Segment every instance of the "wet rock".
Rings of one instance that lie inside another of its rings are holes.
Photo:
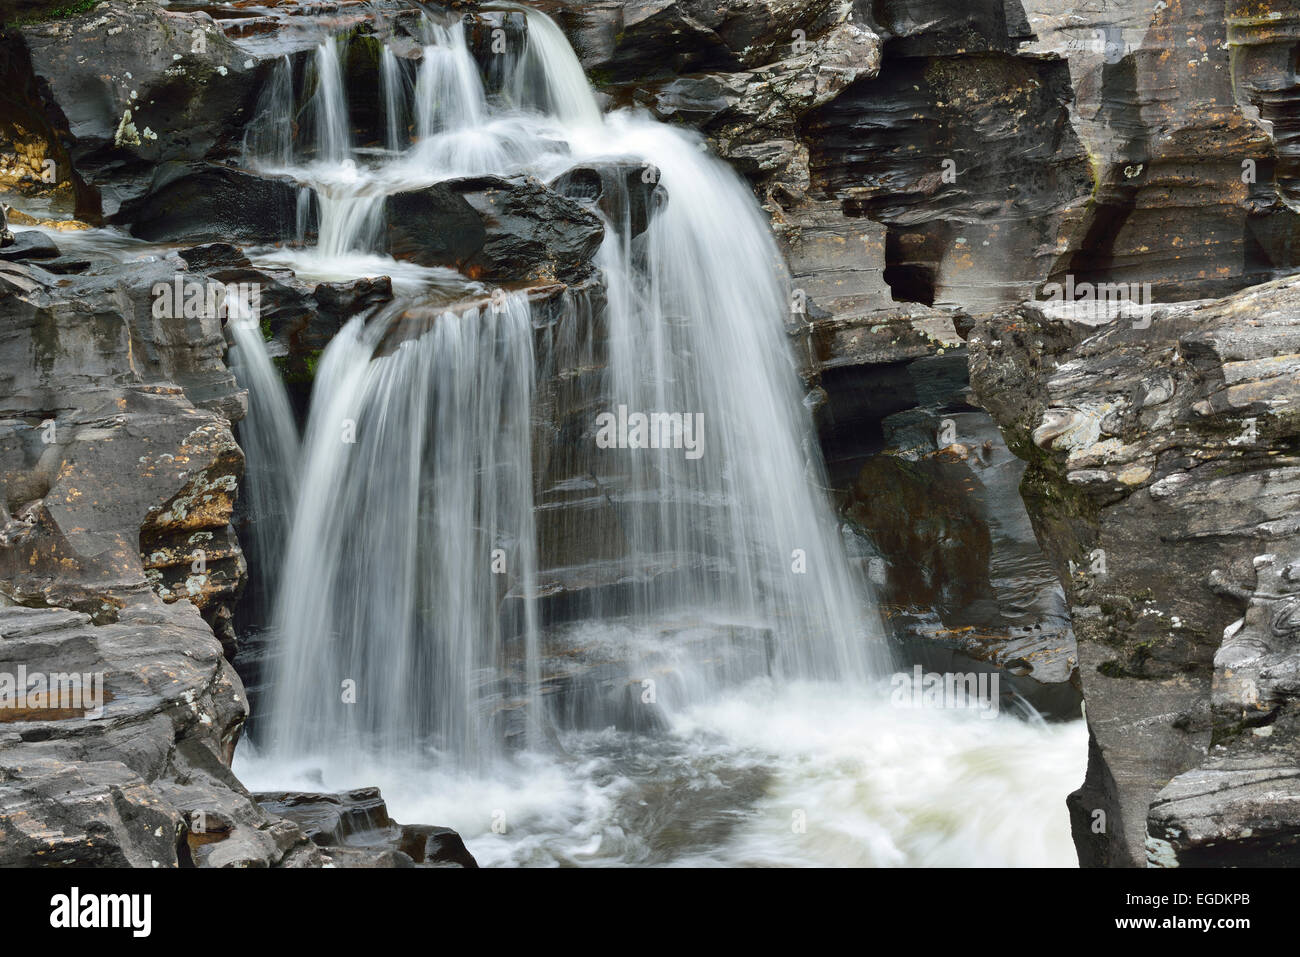
[[[484,225],[485,242],[463,265],[464,271],[473,278],[486,277],[516,279],[576,278],[589,271],[591,261],[604,237],[604,228],[599,219],[579,205],[530,178],[481,177],[450,181],[447,186],[462,197],[475,209]]]
[[[317,284],[312,295],[321,309],[337,317],[349,317],[377,305],[392,300],[392,281],[388,276],[365,278],[343,282],[326,282]]]
[[[477,863],[455,831],[449,828],[425,825],[401,825],[391,820],[378,788],[370,787],[341,793],[271,792],[255,795],[257,800],[267,812],[293,822],[318,845],[327,864],[339,867],[454,867],[477,868]]]
[[[318,862],[300,831],[278,827],[261,811],[229,772],[228,764],[247,713],[238,680],[208,627],[190,604],[163,605],[147,591],[120,594],[126,602],[113,624],[95,624],[89,615],[58,608],[0,608],[0,670],[7,674],[78,675],[78,686],[64,678],[60,696],[0,711],[0,861],[9,866],[58,866],[77,865],[167,867],[200,863],[270,866]]]
[[[1289,571],[1300,552],[1300,527],[1293,519],[1300,490],[1293,453],[1299,396],[1292,368],[1300,343],[1294,318],[1300,283],[1293,279],[1257,286],[1224,299],[1141,310],[1085,310],[1053,304],[1030,304],[980,322],[969,336],[972,380],[983,404],[1005,429],[1009,446],[1029,463],[1021,490],[1039,536],[1066,587],[1079,646],[1080,675],[1097,752],[1084,791],[1120,809],[1120,826],[1078,843],[1085,864],[1145,860],[1148,831],[1159,840],[1162,861],[1182,847],[1166,833],[1170,822],[1189,814],[1199,819],[1198,860],[1265,861],[1264,847],[1230,831],[1235,794],[1245,781],[1219,772],[1261,766],[1256,732],[1270,726],[1269,747],[1292,748],[1297,648]],[[1296,797],[1282,772],[1267,805],[1252,805],[1262,821],[1285,820]],[[1160,811],[1167,797],[1176,806],[1210,779],[1226,782],[1223,791],[1205,791],[1191,810]],[[1229,823],[1217,838],[1203,821],[1207,815]]]
[[[211,242],[178,251],[179,257],[184,260],[191,269],[200,270],[219,268],[251,268],[251,263],[243,251],[236,246],[223,242]]]
[[[422,825],[406,825],[401,828],[400,849],[417,864],[478,868],[477,862],[466,848],[459,834],[450,828]]]
[[[837,0],[757,0],[628,0],[591,3],[559,0],[553,11],[570,36],[585,68],[599,78],[617,81],[659,76],[742,69],[781,59],[793,45],[815,39],[841,16],[845,5]]]
[[[597,208],[610,223],[631,238],[644,233],[654,210],[667,201],[666,191],[658,183],[658,172],[654,167],[639,163],[625,162],[572,167],[555,179],[549,186],[562,196]]]
[[[0,249],[0,260],[14,261],[29,260],[46,260],[58,257],[60,253],[57,245],[42,232],[35,230],[24,230],[13,235],[13,242]]]
[[[371,787],[336,794],[301,792],[269,792],[254,794],[255,799],[271,814],[294,821],[307,837],[319,845],[325,846],[346,844],[349,838],[389,827],[391,823],[378,789]]]
[[[341,57],[341,65],[344,84],[348,94],[348,115],[355,141],[359,145],[384,146],[386,123],[380,77],[380,64],[383,47],[382,39],[372,33],[369,24],[360,25],[345,39]]]
[[[274,243],[297,237],[298,185],[287,178],[262,176],[234,168],[214,165],[161,164],[156,168],[144,197],[124,203],[111,221],[128,225],[133,236],[156,242],[203,242],[232,241],[247,244]]]
[[[393,287],[390,277],[383,276],[342,282],[317,283],[312,293],[315,309],[311,310],[307,322],[287,329],[276,337],[287,343],[290,366],[286,371],[292,376],[297,367],[296,363],[299,357],[309,358],[318,356],[339,329],[355,315],[368,312],[393,300]]]
[[[394,194],[385,200],[389,247],[394,255],[425,265],[453,266],[475,279],[507,280],[577,278],[590,271],[590,263],[604,235],[598,216],[530,177],[507,178],[487,176],[450,180],[419,191]]]
[[[140,198],[149,188],[158,163],[229,159],[241,148],[240,132],[251,112],[262,73],[259,61],[229,41],[207,13],[171,11],[155,3],[110,0],[79,16],[54,19],[22,28],[15,39],[27,48],[41,112],[54,117],[52,140],[67,148],[50,150],[60,183],[73,172],[93,190],[102,215],[115,216],[123,203]],[[72,169],[56,167],[65,156]]]
[[[340,868],[374,869],[379,868],[409,868],[417,866],[407,854],[387,848],[330,847],[321,850],[321,854],[326,866]]]
[[[482,72],[486,91],[497,94],[503,90],[509,68],[519,60],[520,51],[526,48],[528,31],[526,17],[522,10],[481,10],[464,13],[463,21],[467,44]]]
[[[384,213],[387,226],[387,246],[392,256],[426,265],[455,266],[472,258],[486,243],[487,235],[485,225],[475,209],[457,192],[443,182],[421,190],[396,193],[387,197],[384,203]]]
[[[893,632],[911,652],[927,643],[942,644],[1022,679],[1016,687],[1033,705],[1059,719],[1077,716],[1077,693],[1073,686],[1077,652],[1064,595],[1053,567],[1043,555],[1018,494],[1024,465],[1007,450],[992,419],[971,405],[966,394],[966,355],[960,349],[883,367],[864,360],[823,369],[820,382],[827,395],[822,437],[833,479],[859,469],[844,497],[846,516],[871,545],[859,560],[864,577],[871,581]],[[864,382],[877,386],[875,401],[865,400]],[[878,444],[864,440],[870,429],[880,430]]]

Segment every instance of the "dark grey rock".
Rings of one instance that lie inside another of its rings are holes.
[[[604,235],[601,220],[586,208],[531,178],[486,176],[446,181],[420,191],[395,194],[385,200],[389,249],[395,256],[426,265],[454,266],[470,277],[500,281],[534,279],[576,278],[590,271],[590,263]]]
[[[271,792],[254,795],[266,812],[293,822],[322,849],[323,856],[334,867],[392,867],[433,866],[478,868],[477,863],[455,831],[449,828],[425,825],[401,825],[391,820],[378,789],[371,787],[339,793]]]
[[[35,230],[24,230],[13,235],[13,242],[0,248],[0,260],[14,261],[27,260],[45,260],[57,258],[61,254],[56,244],[42,232]]]
[[[142,198],[125,202],[111,221],[129,225],[132,235],[151,241],[186,242],[234,241],[247,244],[274,243],[297,237],[297,212],[300,186],[287,178],[267,177],[230,167],[207,164],[164,164],[157,167]]]

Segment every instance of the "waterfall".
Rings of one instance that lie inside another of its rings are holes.
[[[313,278],[393,275],[397,301],[340,329],[319,360],[296,474],[273,619],[269,715],[258,715],[260,751],[240,746],[238,776],[257,787],[321,790],[379,784],[398,818],[454,824],[483,862],[947,863],[988,860],[990,833],[1009,863],[1065,863],[1073,858],[1062,798],[1082,774],[1083,730],[892,708],[884,676],[891,664],[869,585],[853,572],[835,515],[790,339],[799,322],[781,256],[750,188],[693,133],[627,110],[603,116],[573,51],[547,16],[525,10],[526,43],[492,64],[489,95],[459,20],[421,21],[414,87],[391,49],[382,53],[379,76],[385,150],[353,149],[335,41],[315,49],[306,122],[296,145],[250,137],[250,157],[301,182],[300,219],[318,215],[318,246],[253,254]],[[599,209],[607,228],[597,259],[600,286],[574,287],[534,311],[525,291],[492,290],[468,278],[391,259],[384,248],[383,197],[454,176],[530,174]],[[625,427],[639,413],[692,429],[690,445],[628,440]],[[254,436],[262,420],[249,415],[245,449],[261,470],[284,440]],[[823,815],[813,840],[791,831],[791,807]],[[970,793],[982,807],[1026,807],[1030,819],[970,814]],[[292,84],[261,111],[293,120]],[[262,394],[269,363],[248,376],[256,412]],[[234,329],[240,347],[255,328]]]
[[[270,80],[260,96],[255,117],[246,130],[244,147],[246,155],[271,168],[291,166],[294,156],[293,131],[291,119],[295,110],[292,65],[288,55],[279,57],[272,69]]]
[[[380,80],[384,106],[385,124],[385,147],[395,153],[400,152],[406,145],[408,138],[406,127],[407,123],[409,87],[406,75],[390,47],[384,46],[381,54],[380,69]]]
[[[630,164],[661,196],[643,236],[634,237],[625,185],[598,258],[607,292],[606,412],[657,413],[698,425],[699,456],[675,448],[600,449],[594,422],[575,454],[616,509],[626,552],[615,560],[618,595],[599,598],[588,620],[618,622],[629,680],[650,670],[685,627],[700,638],[697,651],[669,651],[678,680],[662,705],[676,709],[750,678],[866,680],[884,665],[882,634],[864,583],[854,578],[839,536],[788,339],[789,299],[780,254],[746,184],[689,134],[628,113],[602,118],[572,50],[549,18],[529,10],[527,48],[512,59],[503,83],[518,95],[489,103],[461,24],[422,23],[423,55],[414,89],[415,146],[376,163],[352,156],[336,41],[317,46],[309,106],[313,161],[297,168],[319,203],[319,257],[334,261],[381,250],[382,196],[457,172],[531,172],[548,178],[578,162]],[[437,751],[472,765],[545,717],[525,704],[538,687],[537,557],[530,444],[532,365],[529,307],[521,295],[497,294],[486,304],[440,314],[420,336],[409,337],[410,315],[430,312],[417,295],[381,318],[351,324],[334,339],[318,367],[276,620],[282,653],[272,728],[278,754],[360,748],[392,755]],[[401,69],[387,50],[380,66],[390,145],[396,138]]]
[[[317,160],[325,163],[341,163],[352,154],[352,137],[340,60],[340,43],[328,39],[317,46],[313,63],[313,92],[307,107],[307,120],[314,133],[314,143]]]
[[[483,124],[487,108],[486,96],[477,66],[468,48],[463,30],[459,24],[449,28],[425,21],[429,41],[423,48],[423,55],[416,80],[416,128],[418,137],[427,138],[440,133],[476,128]]]
[[[283,652],[272,721],[276,753],[451,754],[470,764],[486,762],[507,738],[527,732],[529,681],[536,687],[536,622],[530,603],[537,571],[532,506],[530,433],[533,369],[530,311],[526,298],[512,294],[460,312],[419,314],[398,308],[369,322],[355,318],[335,339],[322,359],[304,443],[302,481],[275,624]],[[402,339],[407,323],[430,323],[419,336]],[[515,681],[507,673],[507,660],[523,663]],[[497,614],[504,599],[512,614]]]
[[[534,10],[507,3],[498,6],[525,12],[527,26],[526,46],[522,62],[516,68],[509,86],[514,102],[535,107],[569,125],[596,127],[601,123],[601,115],[585,75],[564,34],[549,17]]]
[[[269,354],[256,315],[227,300],[232,309],[227,325],[233,344],[230,357],[232,370],[240,386],[248,391],[248,410],[237,431],[246,461],[243,489],[252,521],[250,531],[252,568],[261,589],[258,597],[273,606],[284,549],[290,530],[298,473],[299,438],[288,395]]]
[[[639,561],[662,565],[712,558],[673,578],[671,588],[645,585],[632,610],[713,609],[771,631],[771,670],[787,678],[864,680],[886,666],[881,630],[872,613],[865,583],[854,578],[839,535],[786,329],[792,310],[781,257],[753,197],[736,175],[681,132],[637,117],[619,115],[608,121],[620,150],[642,158],[644,170],[667,192],[667,200],[651,217],[637,266],[627,223],[617,224],[600,252],[609,288],[610,409],[695,413],[702,425],[702,453],[694,461],[675,449],[593,452],[595,458],[624,455],[628,471],[624,530]]]
[[[880,628],[863,582],[854,579],[841,543],[788,339],[789,299],[779,251],[746,184],[690,134],[630,114],[602,118],[572,51],[550,19],[529,10],[527,51],[514,59],[507,86],[540,90],[532,105],[490,105],[461,27],[425,23],[423,56],[414,90],[417,144],[372,169],[347,156],[345,112],[334,41],[318,46],[312,106],[318,149],[309,173],[320,205],[319,254],[335,258],[378,248],[383,194],[468,165],[476,171],[514,173],[522,156],[539,175],[614,156],[668,193],[636,240],[628,214],[609,222],[599,261],[607,292],[607,412],[661,413],[698,424],[699,457],[672,448],[600,449],[593,424],[576,455],[617,509],[627,552],[615,561],[620,597],[601,600],[588,620],[622,623],[598,639],[624,661],[630,681],[656,667],[685,628],[698,638],[668,652],[679,677],[661,704],[676,709],[751,678],[866,680],[884,664]],[[479,766],[537,731],[540,662],[530,434],[533,366],[530,309],[523,295],[497,293],[485,304],[439,314],[414,338],[409,325],[432,311],[415,298],[366,323],[356,319],[335,338],[319,365],[275,624],[282,649],[271,735],[277,755],[361,751],[393,758],[435,753]],[[383,67],[385,102],[396,103],[397,67]],[[601,722],[600,705],[587,701],[580,708]],[[614,206],[631,209],[626,186]]]

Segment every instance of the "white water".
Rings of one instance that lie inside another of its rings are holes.
[[[303,479],[273,628],[284,648],[271,718],[280,754],[333,753],[344,761],[369,749],[412,757],[444,751],[478,764],[498,752],[495,719],[507,690],[497,686],[509,638],[522,642],[520,653],[535,660],[535,622],[503,620],[495,611],[507,582],[530,594],[535,574],[528,436],[533,370],[528,304],[518,295],[475,309],[426,317],[429,331],[392,346],[398,310],[367,325],[359,317],[338,334],[318,369],[316,395],[304,442]],[[491,575],[493,548],[500,548],[507,574]],[[345,681],[357,688],[356,704],[340,703]]]
[[[896,712],[876,682],[890,665],[868,587],[849,572],[786,337],[787,289],[779,254],[749,190],[690,134],[625,112],[602,118],[571,49],[549,19],[529,13],[530,42],[499,97],[488,97],[459,27],[428,24],[410,103],[391,55],[381,61],[389,152],[378,160],[353,149],[334,41],[315,52],[309,145],[287,161],[278,146],[258,154],[263,167],[291,173],[315,193],[321,221],[317,246],[264,255],[320,279],[400,271],[382,249],[382,197],[458,175],[526,172],[548,181],[571,166],[616,160],[648,170],[668,195],[636,241],[627,216],[610,221],[599,261],[608,290],[608,408],[704,414],[704,456],[690,461],[677,450],[578,450],[619,512],[627,548],[620,575],[631,591],[598,600],[588,621],[542,636],[535,604],[537,566],[529,421],[534,361],[529,308],[520,295],[402,322],[402,313],[446,271],[408,273],[408,300],[368,325],[357,319],[334,339],[319,367],[275,626],[278,656],[265,757],[243,746],[236,770],[254,788],[381,786],[396,818],[456,825],[488,863],[1073,863],[1063,798],[1083,777],[1079,727],[976,720],[961,712]],[[664,730],[653,736],[614,731],[608,702],[572,700],[542,709],[537,688],[564,657],[596,655],[612,661],[633,688],[655,674]],[[400,115],[413,117],[417,141],[398,154]],[[503,574],[490,573],[497,547],[506,560]],[[805,812],[807,831],[791,830],[794,812]],[[509,822],[504,834],[493,833],[493,811]],[[676,570],[653,583],[644,568]],[[577,298],[563,322],[581,321]],[[548,715],[559,738],[545,745]]]
[[[701,866],[847,866],[1076,867],[1064,796],[1082,781],[1087,734],[1082,722],[1042,725],[1003,715],[989,722],[970,712],[893,709],[883,686],[876,697],[832,685],[797,683],[778,688],[760,681],[683,714],[665,735],[632,737],[614,730],[565,734],[566,759],[531,753],[487,776],[445,769],[412,773],[411,768],[377,762],[344,770],[312,760],[290,762],[268,759],[242,744],[235,770],[250,789],[337,790],[365,783],[379,786],[396,821],[435,821],[458,830],[482,866],[611,866],[637,864]]]
[[[258,321],[244,310],[232,309],[227,326],[234,341],[229,360],[238,384],[248,391],[248,410],[238,429],[238,438],[247,458],[243,490],[248,499],[248,510],[253,519],[250,531],[252,559],[260,577],[261,596],[268,604],[274,601],[279,571],[290,530],[298,479],[299,439],[287,393],[268,353]]]

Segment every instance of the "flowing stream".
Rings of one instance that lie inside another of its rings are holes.
[[[454,825],[483,864],[1074,864],[1064,797],[1082,780],[1085,734],[1080,723],[1048,725],[1039,718],[890,706],[892,660],[870,589],[846,554],[788,342],[789,290],[779,252],[750,190],[691,133],[628,111],[603,115],[562,32],[543,14],[527,11],[527,44],[493,65],[488,85],[458,21],[421,22],[418,65],[385,46],[378,68],[384,149],[354,147],[338,40],[324,38],[310,59],[298,142],[288,138],[297,102],[289,57],[276,69],[248,143],[251,163],[295,178],[318,213],[318,241],[253,254],[320,280],[391,274],[398,301],[341,329],[320,360],[302,443],[255,324],[233,323],[240,382],[250,389],[251,417],[242,429],[259,536],[253,559],[275,590],[270,707],[236,757],[236,772],[252,789],[341,789],[378,783],[396,819]],[[545,320],[525,292],[495,290],[450,273],[396,262],[383,251],[383,197],[463,175],[531,175],[549,183],[576,168],[631,171],[652,198],[641,223],[625,175],[607,205],[600,253],[605,345],[596,413],[665,412],[694,427],[686,448],[600,447],[594,427],[578,438],[537,429],[542,372],[585,367],[592,300],[576,290]],[[547,549],[572,534],[609,546],[565,570],[599,585],[564,616],[548,615]],[[543,489],[536,463],[560,456],[570,478]]]

